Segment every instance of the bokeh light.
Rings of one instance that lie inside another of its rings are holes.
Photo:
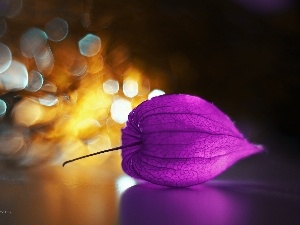
[[[12,18],[19,14],[21,10],[23,5],[23,1],[21,0],[7,0],[3,1],[3,0],[0,3],[1,3],[0,12],[0,16],[11,18]]]
[[[33,70],[29,72],[28,77],[28,83],[25,89],[26,90],[31,92],[35,92],[39,90],[42,87],[43,83],[43,78],[42,74],[35,70]]]
[[[119,195],[120,195],[129,188],[137,184],[137,182],[131,177],[126,175],[122,175],[124,176],[120,176],[117,180],[116,183],[116,187]]]
[[[128,79],[124,81],[123,86],[123,91],[125,95],[126,96],[130,98],[131,98],[135,97],[138,93],[138,84],[135,80],[129,79]]]
[[[155,89],[151,91],[148,96],[148,99],[150,99],[157,96],[163,95],[166,93],[164,91],[157,89]]]
[[[131,62],[131,51],[124,42],[111,44],[105,32],[102,38],[95,33],[93,34],[92,18],[89,10],[84,11],[68,4],[62,6],[62,13],[45,15],[42,21],[40,16],[29,18],[39,23],[32,23],[20,28],[13,40],[17,42],[5,43],[9,40],[5,36],[0,44],[0,92],[6,96],[0,102],[0,116],[2,120],[11,122],[6,129],[11,129],[11,133],[0,132],[1,141],[8,137],[12,140],[5,140],[6,151],[0,154],[10,154],[21,166],[28,166],[46,158],[48,163],[57,165],[70,158],[107,149],[121,145],[121,130],[124,126],[132,109],[148,98],[150,90],[150,81],[138,66]],[[4,1],[0,8],[0,37],[14,32],[10,24],[22,23],[23,12],[18,17],[7,20],[8,16],[17,15],[24,2],[18,0],[14,1]],[[80,162],[79,165],[99,165],[109,161],[120,172],[120,154],[106,154]],[[73,28],[79,26],[83,29],[83,33],[74,33]],[[20,128],[20,130],[14,130],[14,126]],[[44,5],[41,3],[35,7]],[[25,11],[29,9],[26,5]],[[7,109],[9,105],[9,116]]]
[[[69,73],[74,76],[80,76],[84,75],[87,70],[87,62],[85,58],[82,56],[80,55],[70,56],[68,63],[69,63],[68,70]]]
[[[12,60],[12,62],[9,68],[2,73],[0,75],[0,90],[9,91],[15,91],[24,89],[27,86],[28,82],[28,74],[27,69],[24,64],[14,60]]]
[[[26,98],[16,104],[13,110],[13,116],[15,123],[19,125],[30,126],[37,124],[42,116],[42,109],[40,105],[36,102],[30,99]]]
[[[75,129],[76,127],[75,135],[80,139],[86,144],[90,144],[93,143],[98,135],[98,132],[101,126],[98,120],[90,118],[87,118],[82,121],[78,121],[80,122],[76,124]]]
[[[48,106],[52,106],[56,104],[57,102],[58,104],[58,98],[54,95],[48,94],[44,96],[39,98],[38,100],[41,105]]]
[[[68,32],[68,23],[64,20],[62,18],[56,17],[51,20],[45,25],[45,31],[47,35],[49,40],[56,42],[62,41],[67,36]]]
[[[30,98],[24,98],[15,105],[12,111],[12,117],[14,120],[15,124],[20,126],[27,127],[35,126],[40,125],[44,125],[48,124],[55,119],[57,111],[57,108],[53,107],[47,107],[40,104],[37,100]],[[35,143],[30,143],[33,144]]]
[[[3,131],[2,130],[0,137],[0,141],[1,145],[0,152],[1,155],[13,155],[20,151],[24,147],[25,147],[26,143],[23,133],[15,129],[8,129]]]
[[[1,118],[4,114],[5,115],[7,108],[7,106],[5,102],[1,99],[0,100],[0,116]]]
[[[0,73],[1,73],[8,69],[11,64],[12,60],[12,55],[10,49],[5,45],[1,43],[0,44]]]
[[[54,66],[54,58],[51,50],[49,46],[45,45],[44,45],[40,47],[40,48],[36,53],[34,56],[34,57],[36,64],[37,67],[39,71],[44,73],[45,74],[49,74],[52,70]]]
[[[128,114],[131,112],[132,108],[131,102],[123,98],[116,98],[113,102],[112,106],[111,107],[111,111],[110,109],[112,119],[116,122],[121,124],[125,123],[128,119]]]
[[[79,49],[81,54],[88,57],[91,57],[95,55],[100,51],[101,47],[101,41],[99,37],[95,35],[91,34],[87,34],[86,36],[81,39],[78,43]]]
[[[22,36],[20,40],[20,45],[21,51],[24,56],[28,58],[32,58],[33,57],[45,46],[47,42],[47,38],[48,38],[45,32],[38,28],[32,28],[28,30],[22,35]]]
[[[110,80],[105,81],[103,84],[103,91],[107,93],[108,94],[116,94],[119,90],[119,85],[118,81],[109,79]]]
[[[41,88],[42,91],[49,93],[55,94],[57,91],[57,86],[54,84],[48,81],[46,82],[45,82],[43,86]]]

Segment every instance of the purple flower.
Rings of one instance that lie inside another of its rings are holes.
[[[218,175],[240,159],[262,151],[262,147],[248,142],[237,129],[229,118],[215,106],[198,97],[181,94],[174,94],[170,95],[163,95],[144,102],[134,109],[129,115],[127,125],[122,131],[122,168],[129,175],[135,178],[142,179],[155,184],[174,187],[184,187],[198,184],[206,181]]]

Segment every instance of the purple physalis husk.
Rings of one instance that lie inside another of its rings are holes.
[[[122,131],[122,167],[125,173],[135,178],[145,180],[154,184],[173,187],[185,187],[199,184],[209,180],[221,173],[240,159],[262,151],[262,146],[249,143],[238,130],[230,119],[220,110],[212,104],[198,97],[184,94],[172,94],[155,97],[142,103],[138,106],[130,113],[125,127]]]

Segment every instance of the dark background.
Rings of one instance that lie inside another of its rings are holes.
[[[300,56],[300,24],[299,3],[286,0],[261,1],[241,0],[231,1],[203,0],[173,1],[169,0],[159,1],[132,1],[94,1],[91,13],[93,20],[97,22],[88,29],[97,29],[101,32],[109,34],[111,46],[126,44],[130,49],[132,62],[144,71],[152,80],[152,88],[162,88],[169,92],[196,94],[214,103],[233,119],[245,135],[252,141],[263,144],[270,154],[279,154],[291,157],[300,156],[299,118]]]

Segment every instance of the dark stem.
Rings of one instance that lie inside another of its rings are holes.
[[[71,160],[65,161],[62,165],[63,167],[68,163],[78,160],[89,157],[100,154],[113,151],[126,148],[129,147],[136,146],[142,143],[140,142],[136,142],[128,145],[122,146],[120,146],[113,148],[101,151],[90,154],[76,158],[75,158]]]

